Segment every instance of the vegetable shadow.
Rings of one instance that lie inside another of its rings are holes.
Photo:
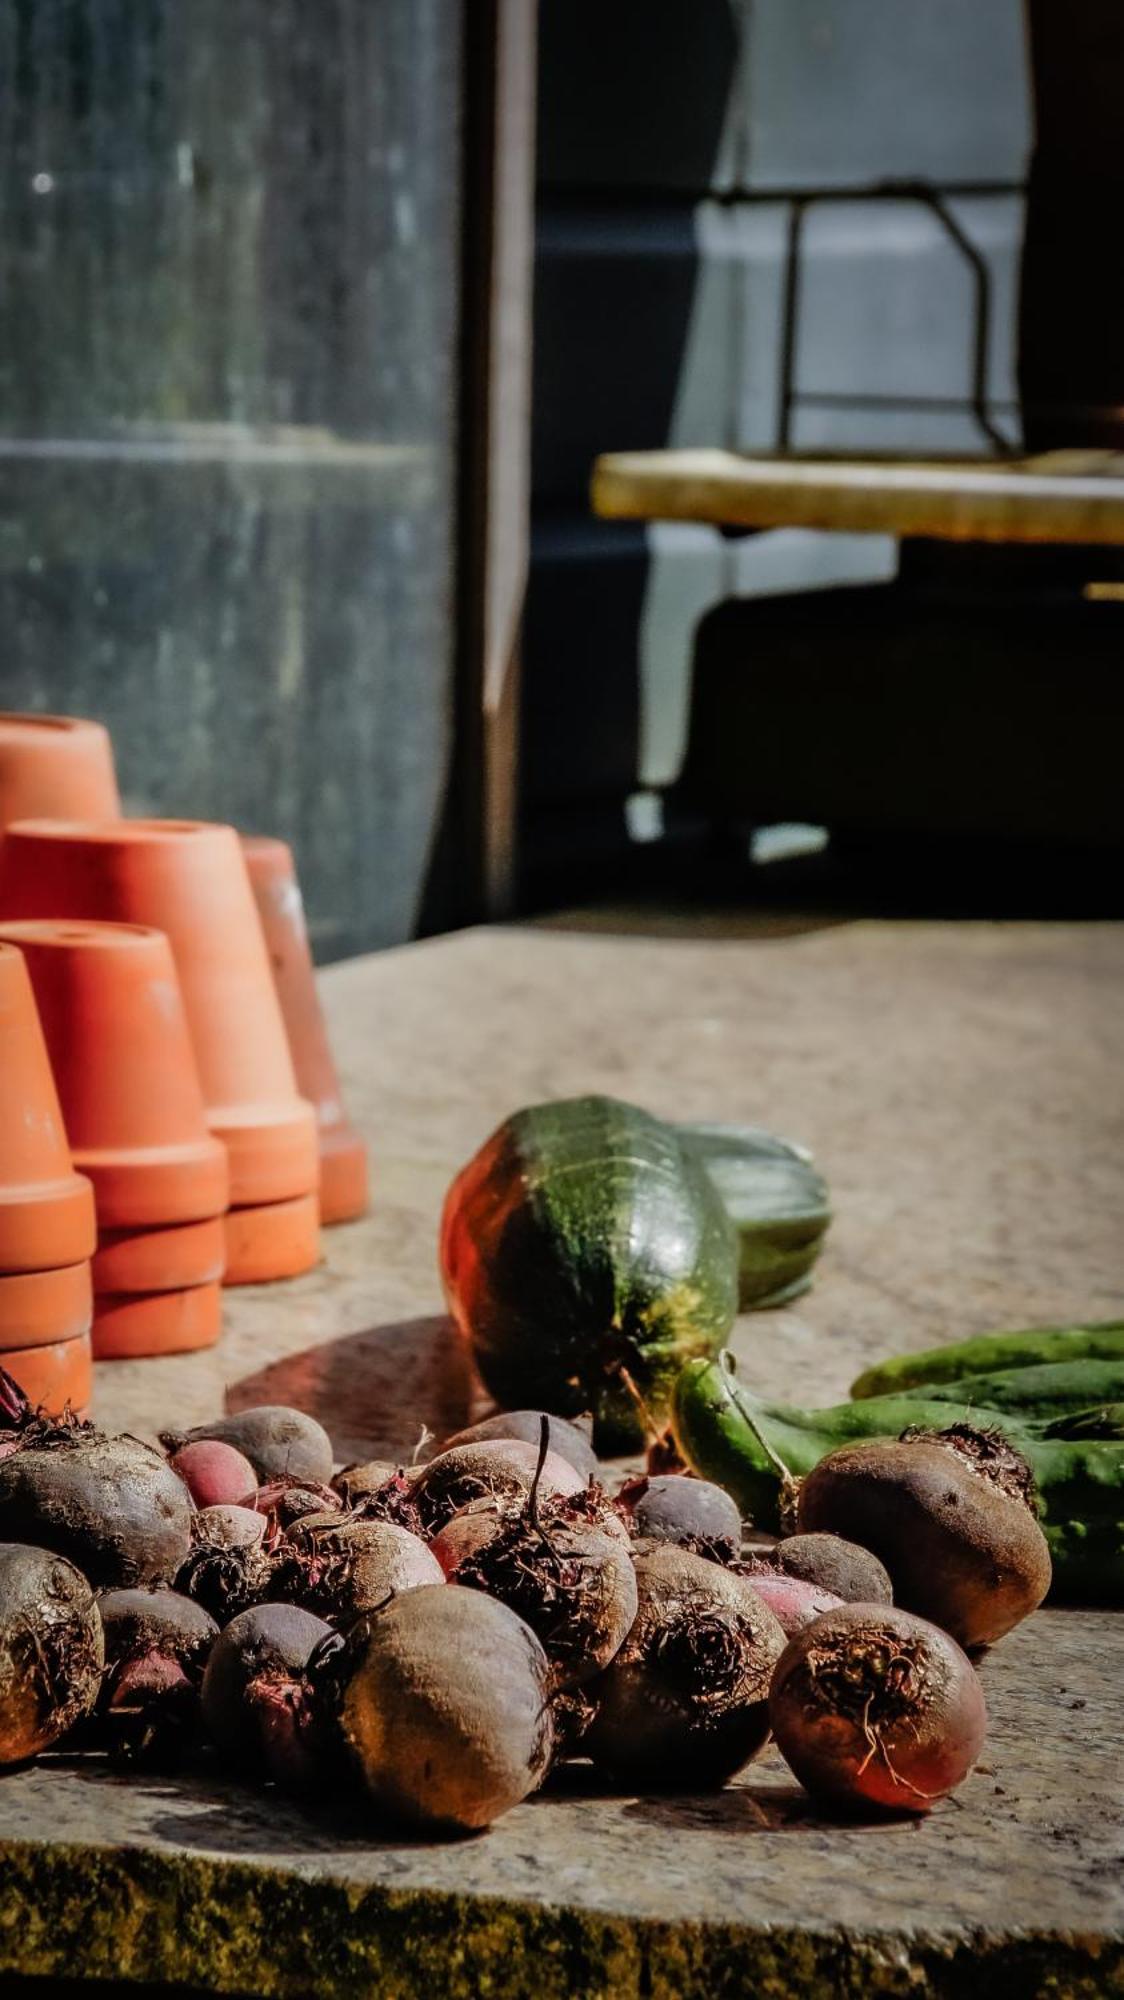
[[[479,1414],[485,1401],[475,1382],[465,1348],[449,1317],[438,1315],[395,1321],[358,1331],[280,1358],[229,1385],[225,1398],[231,1414],[265,1402],[292,1405],[317,1418],[329,1431],[339,1459],[365,1457],[409,1458],[426,1431],[438,1441],[464,1427]]]

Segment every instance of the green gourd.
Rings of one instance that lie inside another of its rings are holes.
[[[737,1310],[738,1255],[736,1231],[702,1159],[669,1125],[634,1106],[600,1095],[530,1106],[505,1121],[455,1179],[447,1195],[441,1229],[440,1264],[449,1304],[486,1386],[503,1407],[540,1407],[566,1417],[593,1411],[595,1447],[603,1452],[633,1448],[665,1421],[672,1384],[684,1360],[720,1350]]]
[[[807,1291],[811,1283],[811,1268],[820,1253],[831,1215],[827,1185],[806,1149],[757,1127],[704,1123],[677,1126],[681,1139],[699,1152],[737,1229],[739,1249],[739,1309],[743,1311],[779,1306]]]

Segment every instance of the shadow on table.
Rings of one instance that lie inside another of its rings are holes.
[[[317,1418],[330,1433],[338,1458],[410,1456],[425,1427],[439,1441],[474,1420],[474,1384],[465,1349],[451,1321],[442,1315],[385,1323],[281,1358],[229,1385],[226,1406],[233,1413],[265,1402],[292,1405]]]

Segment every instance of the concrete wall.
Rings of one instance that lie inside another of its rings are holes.
[[[600,450],[686,445],[976,452],[993,448],[973,408],[980,285],[986,290],[985,417],[995,436],[1018,439],[1014,358],[1017,273],[1030,119],[1020,0],[663,0],[544,0],[541,37],[539,237],[536,301],[535,557],[526,666],[525,793],[529,838],[547,818],[578,827],[583,813],[677,779],[686,743],[691,638],[699,618],[717,599],[891,575],[896,551],[884,539],[784,535],[732,543],[705,529],[591,523],[586,496],[590,462]],[[800,285],[785,439],[783,352],[789,256],[798,217]],[[939,193],[972,255],[957,245],[932,209],[897,184],[921,181]]]
[[[227,819],[295,842],[318,951],[327,957],[407,937],[417,925],[446,788],[452,683],[452,563],[459,172],[460,10],[432,0],[36,0],[0,0],[0,494],[0,706],[96,714],[111,726],[130,809]]]

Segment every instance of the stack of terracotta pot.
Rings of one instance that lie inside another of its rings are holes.
[[[82,1409],[90,1396],[92,1293],[90,1259],[96,1244],[94,1194],[90,1183],[75,1172],[26,966],[20,951],[0,944],[0,1312],[0,1361],[33,1401],[55,1412],[67,1404]]]
[[[367,1198],[365,1147],[346,1123],[319,1007],[292,856],[280,841],[241,842],[232,828],[198,822],[120,819],[108,737],[98,726],[55,717],[0,719],[0,937],[26,959],[76,1163],[96,1191],[99,1239],[93,1266],[95,1356],[165,1352],[209,1344],[220,1332],[220,1286],[291,1277],[310,1269],[319,1257],[319,1225],[362,1214]]]

